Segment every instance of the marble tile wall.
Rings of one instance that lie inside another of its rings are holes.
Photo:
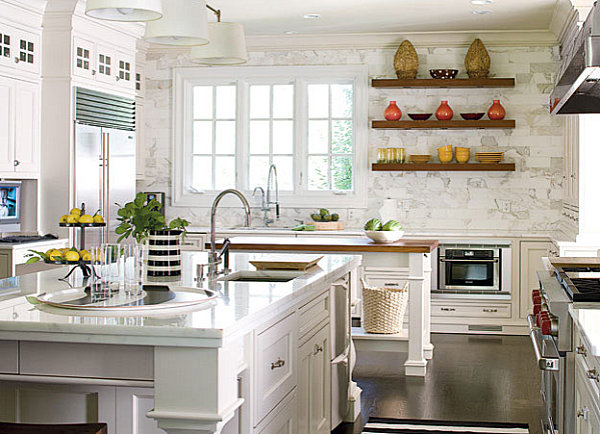
[[[516,172],[370,172],[368,182],[369,200],[367,209],[336,209],[348,227],[360,227],[365,220],[376,215],[382,199],[389,197],[397,199],[399,217],[405,228],[417,230],[489,230],[533,232],[555,230],[559,225],[562,193],[563,129],[561,119],[548,115],[547,104],[557,68],[558,50],[552,47],[493,47],[488,49],[492,60],[491,77],[516,77],[515,89],[369,89],[369,119],[380,119],[389,100],[396,100],[405,114],[409,112],[434,112],[442,99],[447,99],[458,117],[459,112],[486,111],[493,99],[500,99],[507,111],[507,118],[516,119],[517,126],[514,130],[423,131],[370,130],[367,144],[362,145],[371,162],[376,159],[376,148],[384,146],[404,146],[409,153],[429,153],[435,156],[437,147],[444,144],[470,147],[472,154],[481,150],[504,151],[506,160],[516,162]],[[147,57],[143,159],[143,178],[138,180],[138,190],[143,191],[165,191],[169,203],[172,163],[172,96],[171,71],[173,67],[192,65],[187,54],[151,53]],[[368,64],[370,77],[393,77],[393,49],[359,50],[251,52],[249,65],[279,65]],[[464,70],[463,64],[466,48],[424,48],[418,50],[420,62],[419,77],[428,77],[428,69],[453,67]],[[208,225],[208,208],[182,208],[168,206],[167,216],[182,215],[196,225]],[[282,208],[282,224],[295,224],[294,219],[307,219],[312,210]],[[221,225],[237,225],[242,223],[241,213],[233,211],[219,216]],[[260,225],[261,213],[255,212],[255,224]]]

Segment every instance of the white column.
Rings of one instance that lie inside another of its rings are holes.
[[[424,355],[427,360],[433,359],[433,351],[434,347],[431,342],[431,281],[432,263],[433,253],[423,255],[424,265],[424,322],[425,324],[423,333],[424,347]]]
[[[425,261],[424,254],[420,253],[409,253],[409,310],[410,314],[409,323],[408,354],[408,358],[405,364],[405,374],[408,376],[425,376],[427,361],[424,356],[424,339],[426,323],[425,319],[426,299],[429,295],[430,291],[424,287],[425,279]]]

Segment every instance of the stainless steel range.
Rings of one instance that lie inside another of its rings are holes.
[[[542,385],[541,392],[544,403],[544,413],[542,417],[542,425],[545,433],[571,434],[575,431],[574,396],[574,374],[573,324],[568,309],[572,304],[576,307],[580,303],[600,302],[600,267],[570,266],[568,267],[556,267],[554,272],[538,272],[540,288],[532,291],[533,313],[528,316],[530,335],[538,365],[542,372]]]

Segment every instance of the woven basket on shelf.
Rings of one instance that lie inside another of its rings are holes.
[[[375,287],[368,286],[362,279],[363,291],[363,327],[367,333],[372,333],[391,334],[401,332],[408,299],[408,281],[403,288]]]

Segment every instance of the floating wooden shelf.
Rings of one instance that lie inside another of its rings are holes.
[[[445,164],[439,163],[406,163],[402,164],[396,163],[376,163],[372,164],[372,171],[515,171],[515,163],[450,163]]]
[[[417,121],[408,120],[403,121],[372,120],[372,128],[377,129],[506,129],[515,128],[515,120],[459,120],[441,121],[437,120]]]
[[[377,88],[484,88],[515,87],[515,78],[491,78],[473,79],[465,78],[463,79],[407,79],[403,80],[397,79],[372,79],[372,87]]]

